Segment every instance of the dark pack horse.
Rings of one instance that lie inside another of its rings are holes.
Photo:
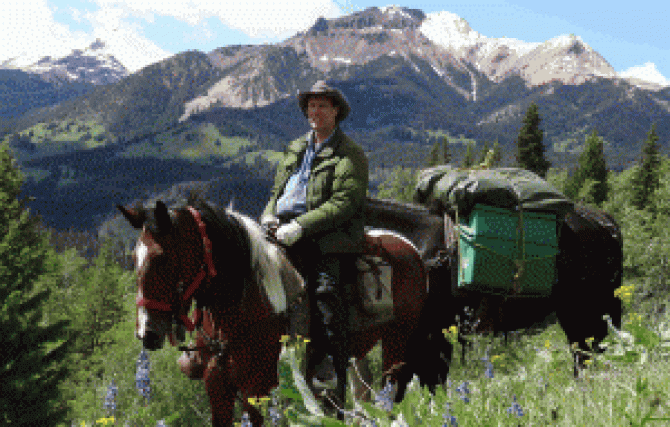
[[[279,340],[292,328],[291,310],[305,298],[304,281],[280,247],[268,239],[266,234],[255,221],[231,209],[219,210],[196,198],[190,198],[186,204],[169,210],[160,200],[153,209],[117,207],[134,228],[141,230],[134,252],[138,286],[136,336],[149,351],[162,348],[166,336],[174,346],[185,339],[185,330],[198,330],[196,345],[178,360],[182,369],[191,379],[203,379],[210,399],[213,426],[232,426],[234,404],[238,398],[254,425],[263,425],[263,415],[248,402],[248,398],[265,396],[278,385],[277,364],[282,345]],[[367,254],[390,260],[393,269],[386,283],[377,283],[392,294],[391,311],[364,311],[358,303],[351,317],[350,356],[362,359],[378,341],[382,340],[383,370],[387,379],[398,385],[395,402],[402,401],[407,383],[416,372],[423,384],[440,383],[446,377],[429,379],[434,372],[426,372],[418,354],[426,354],[417,331],[422,308],[427,297],[427,278],[419,251],[408,240],[393,232],[367,230]],[[344,402],[346,366],[336,366],[337,382],[335,399]],[[193,300],[196,304],[194,319],[187,317]]]
[[[559,232],[559,250],[556,261],[557,276],[550,296],[530,297],[523,295],[500,296],[456,288],[455,284],[457,267],[453,225],[450,218],[422,206],[385,200],[368,200],[366,222],[377,227],[391,228],[406,236],[418,246],[429,273],[429,296],[415,338],[424,345],[441,351],[442,358],[427,360],[424,369],[431,372],[439,372],[439,377],[444,378],[447,363],[452,359],[443,355],[450,350],[450,345],[443,341],[439,331],[456,323],[456,317],[467,318],[465,307],[473,308],[476,326],[470,333],[490,332],[496,333],[546,326],[549,318],[554,314],[565,333],[569,343],[578,343],[578,348],[573,353],[575,378],[584,366],[590,350],[586,342],[589,337],[594,337],[593,345],[596,352],[603,352],[600,344],[609,331],[603,315],[608,314],[615,326],[621,328],[622,302],[613,295],[614,290],[621,286],[623,266],[623,242],[620,228],[612,216],[598,209],[576,204],[574,211],[567,213]],[[464,354],[467,341],[459,336]]]

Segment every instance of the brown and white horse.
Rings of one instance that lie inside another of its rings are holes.
[[[186,205],[170,210],[159,200],[154,209],[117,207],[134,228],[142,230],[135,248],[136,273],[138,282],[136,336],[148,350],[161,349],[167,336],[173,346],[184,340],[185,329],[198,331],[196,351],[186,358],[195,357],[201,361],[184,370],[185,357],[180,358],[183,370],[192,378],[204,380],[210,400],[213,426],[232,426],[235,400],[240,392],[244,412],[249,413],[253,425],[262,425],[263,416],[248,402],[248,398],[265,396],[278,385],[277,363],[281,348],[280,338],[289,331],[291,306],[305,296],[303,280],[279,246],[267,239],[266,234],[255,221],[231,209],[215,210],[203,201],[190,198]],[[432,379],[433,372],[423,372],[421,363],[423,336],[418,330],[422,308],[427,296],[427,277],[417,248],[398,234],[380,232],[374,238],[368,233],[368,252],[376,252],[392,262],[392,315],[371,322],[369,316],[354,310],[349,352],[351,356],[361,360],[381,338],[383,355],[383,370],[398,387],[395,402],[401,402],[407,384],[415,372],[423,383],[436,383],[446,378]],[[344,403],[344,383],[347,373],[338,371],[337,399]],[[189,308],[195,299],[197,306],[194,320],[187,317]]]

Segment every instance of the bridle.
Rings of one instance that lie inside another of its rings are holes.
[[[188,212],[193,216],[202,239],[204,252],[204,260],[198,273],[191,284],[184,290],[184,281],[178,282],[177,297],[170,303],[140,297],[136,298],[136,307],[142,306],[154,310],[172,312],[173,333],[178,323],[176,322],[181,321],[189,332],[200,329],[206,342],[207,348],[215,354],[217,358],[223,355],[228,346],[228,340],[208,337],[202,326],[203,314],[202,305],[198,303],[192,319],[181,310],[199,289],[202,282],[206,279],[212,280],[217,274],[212,257],[212,245],[206,231],[206,226],[200,213],[191,206],[187,206]],[[195,351],[201,347],[178,346],[179,351]],[[171,345],[176,346],[174,334],[169,334]]]

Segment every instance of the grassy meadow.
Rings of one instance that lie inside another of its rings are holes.
[[[625,304],[621,331],[611,328],[605,353],[595,355],[592,364],[574,380],[569,343],[558,323],[539,331],[518,331],[506,346],[500,337],[478,336],[464,360],[460,358],[460,345],[455,344],[454,358],[448,380],[433,396],[413,383],[401,404],[390,405],[388,389],[380,382],[381,354],[379,345],[368,355],[375,380],[371,385],[376,404],[354,401],[349,393],[346,405],[346,425],[389,426],[639,426],[670,425],[670,322],[668,282],[670,267],[667,243],[670,237],[667,225],[670,218],[670,162],[663,160],[660,187],[650,196],[649,209],[638,210],[631,205],[635,168],[609,176],[610,193],[602,208],[613,215],[620,225],[624,241],[624,282],[616,294]],[[65,319],[72,320],[71,332],[78,337],[78,352],[68,359],[73,375],[60,385],[63,393],[62,405],[69,409],[70,425],[87,426],[106,424],[129,426],[209,426],[211,414],[203,382],[187,379],[179,370],[177,362],[180,352],[169,346],[156,352],[144,354],[139,341],[134,338],[136,285],[133,272],[125,270],[109,260],[103,250],[88,268],[72,251],[59,255],[60,267],[57,284],[45,310],[44,323]],[[292,425],[298,426],[341,425],[336,419],[318,417],[308,413],[309,402],[304,401],[293,378],[289,360],[283,358],[278,365],[280,384],[272,393],[271,403],[262,402],[264,414],[280,418],[276,423],[268,416],[266,425]],[[559,188],[563,188],[567,173],[552,173],[548,179]],[[234,419],[241,426],[249,426],[238,406]],[[456,327],[443,333],[454,342],[458,331]],[[301,344],[287,344],[300,356],[304,350]]]
[[[557,323],[538,331],[520,331],[510,334],[507,346],[501,337],[475,336],[472,350],[466,352],[465,361],[460,356],[460,344],[454,344],[454,358],[447,383],[438,389],[434,397],[415,382],[411,384],[403,402],[391,408],[381,380],[381,348],[378,344],[368,356],[374,379],[370,385],[377,400],[377,405],[352,400],[352,392],[347,395],[347,425],[406,426],[424,425],[437,426],[641,426],[645,417],[664,418],[668,420],[648,420],[646,425],[670,425],[670,314],[657,310],[664,301],[641,298],[635,291],[635,284],[630,282],[619,291],[626,308],[620,333],[613,331],[606,340],[609,347],[605,353],[595,356],[595,362],[575,380],[572,375],[572,361],[565,335]],[[134,273],[127,271],[107,278],[116,282],[117,294],[104,297],[117,299],[118,321],[97,335],[95,349],[85,356],[77,355],[72,361],[77,367],[69,380],[61,385],[71,416],[71,426],[91,426],[101,424],[132,426],[202,426],[211,422],[208,397],[202,381],[190,380],[181,373],[176,362],[181,353],[167,343],[163,349],[143,355],[141,342],[134,338],[135,318]],[[272,392],[272,403],[262,402],[267,425],[341,425],[337,420],[310,415],[293,379],[288,361],[281,360],[278,367],[281,385]],[[75,301],[86,301],[86,291],[71,286],[53,295],[53,304],[76,305]],[[80,280],[91,280],[89,275],[77,276],[79,271],[86,271],[74,257],[66,263],[74,285]],[[91,303],[78,303],[79,308],[69,307],[81,316],[91,312]],[[305,346],[294,344],[301,365]],[[243,415],[238,405],[235,419],[244,427]],[[456,327],[443,333],[455,342]],[[54,310],[46,322],[66,315]],[[273,424],[270,412],[281,415],[281,421]],[[107,270],[95,262],[89,269]]]

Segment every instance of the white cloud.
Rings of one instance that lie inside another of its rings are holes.
[[[134,72],[146,66],[171,56],[169,52],[165,51],[142,35],[142,27],[137,23],[131,23],[128,19],[130,15],[127,10],[120,8],[106,7],[94,12],[85,13],[86,19],[92,23],[94,29],[92,33],[93,39],[99,38],[105,42],[109,50],[130,72]]]
[[[82,12],[76,8],[70,7],[69,9],[70,13],[74,20],[78,23],[82,23],[84,22],[82,14]]]
[[[81,31],[71,31],[69,27],[55,21],[53,13],[46,0],[27,0],[23,1],[0,1],[0,62],[13,59],[12,64],[21,67],[30,65],[45,56],[57,57],[66,55],[74,49],[83,49],[99,38],[106,42],[110,52],[132,72],[171,55],[143,36],[140,25],[132,25],[126,19],[130,16],[126,11],[116,8],[104,8],[94,12],[83,13],[70,7],[70,13],[76,21],[89,20],[93,26],[93,31],[89,33]]]
[[[649,82],[654,83],[665,86],[670,86],[670,80],[661,74],[657,69],[655,64],[651,62],[648,62],[643,65],[639,66],[635,66],[628,69],[618,73],[622,77],[631,77],[640,79]]]
[[[27,65],[32,60],[36,60],[45,55],[57,56],[69,52],[73,46],[85,45],[89,37],[84,32],[71,32],[68,27],[54,21],[53,14],[45,0],[29,0],[25,1],[0,1],[0,50],[0,60],[5,60],[17,57],[22,57],[17,65]]]
[[[132,72],[171,55],[143,35],[143,25],[153,23],[156,15],[175,18],[194,27],[194,40],[212,39],[216,36],[205,20],[209,18],[219,19],[223,25],[240,30],[252,38],[285,38],[310,27],[319,16],[333,18],[342,15],[340,8],[331,0],[314,0],[307,2],[300,0],[132,0],[90,0],[91,9],[84,11],[71,7],[66,8],[75,22],[90,22],[93,28],[91,32],[73,31],[67,26],[56,21],[53,13],[56,7],[49,4],[49,0],[31,0],[9,1],[0,0],[0,62],[15,58],[12,64],[16,66],[28,66],[44,56],[58,57],[66,55],[73,49],[84,49],[97,38],[102,39],[107,45],[110,52]]]
[[[310,27],[320,15],[330,19],[339,16],[343,13],[333,0],[314,0],[310,1],[292,0],[185,0],[94,0],[101,8],[120,8],[135,16],[152,19],[153,14],[172,17],[193,26],[198,25],[205,19],[214,17],[219,19],[224,25],[237,29],[254,38],[262,37],[283,38]]]

